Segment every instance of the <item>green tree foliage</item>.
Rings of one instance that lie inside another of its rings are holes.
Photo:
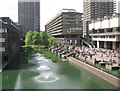
[[[57,44],[54,37],[53,37],[49,35],[49,46],[56,46]]]
[[[54,37],[50,36],[52,35],[47,35],[47,33],[46,32],[42,32],[38,33],[40,32],[34,32],[31,31],[27,32],[25,39],[26,46],[27,45],[33,45],[46,46],[46,47],[50,46],[57,45],[56,41],[55,41]]]
[[[33,33],[34,32],[31,31],[27,32],[27,33],[25,37],[25,41],[26,45],[32,45],[32,39]]]
[[[32,44],[35,45],[40,45],[41,43],[41,38],[39,33],[37,32],[33,32],[32,40]]]
[[[40,33],[41,39],[41,44],[45,46],[48,46],[49,45],[48,36],[46,32],[42,32]]]

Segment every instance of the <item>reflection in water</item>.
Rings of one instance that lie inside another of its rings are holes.
[[[20,74],[19,74],[17,79],[15,89],[20,89],[21,87],[21,79]]]
[[[19,75],[19,71],[20,61],[21,63],[20,58],[20,52],[19,52],[17,53],[16,54],[14,58],[13,58],[5,68],[2,73],[2,88],[4,89],[8,89],[15,88],[15,85],[17,81],[18,73]]]

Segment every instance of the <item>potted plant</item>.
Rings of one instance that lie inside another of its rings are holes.
[[[108,32],[112,32],[111,28],[107,28],[106,31]]]
[[[118,27],[116,27],[116,31],[120,32],[120,26]]]
[[[102,29],[98,29],[98,32],[101,33],[103,32]]]
[[[96,33],[97,32],[94,27],[92,30],[92,33]]]

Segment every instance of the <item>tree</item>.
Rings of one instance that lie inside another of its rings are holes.
[[[35,45],[40,45],[41,43],[41,38],[39,33],[37,32],[33,32],[32,41],[33,39],[32,44]]]
[[[55,38],[50,35],[49,34],[48,36],[46,32],[42,32],[38,33],[40,32],[34,32],[31,31],[27,32],[25,40],[26,45],[37,45],[49,47],[48,46],[58,45],[57,44],[55,40]]]
[[[31,31],[27,32],[27,33],[25,37],[25,41],[26,45],[32,45],[32,39],[33,33],[34,32]]]
[[[46,32],[40,32],[41,40],[41,44],[45,46],[48,46],[49,45],[48,36]]]
[[[50,37],[49,42],[49,46],[56,46],[57,44],[54,37]]]

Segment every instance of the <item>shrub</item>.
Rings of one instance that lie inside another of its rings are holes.
[[[52,60],[53,62],[57,62],[58,58],[57,56],[48,51],[43,51],[41,52],[40,50],[40,53],[44,54],[46,58],[48,58]]]

